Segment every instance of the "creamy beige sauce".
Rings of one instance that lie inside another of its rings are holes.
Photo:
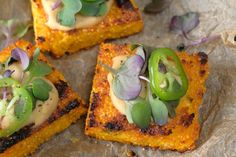
[[[46,25],[52,29],[54,29],[66,31],[72,30],[78,28],[87,28],[95,25],[99,23],[104,19],[111,8],[112,4],[113,4],[113,0],[109,0],[106,2],[108,10],[106,14],[102,16],[96,16],[98,17],[92,16],[83,16],[79,14],[76,15],[76,23],[74,26],[70,27],[64,26],[60,24],[57,20],[57,16],[58,12],[63,8],[61,7],[56,8],[58,9],[52,10],[52,5],[57,1],[55,0],[42,0],[42,4],[45,12],[47,16],[48,22],[47,20]]]
[[[33,126],[36,127],[38,126],[47,120],[56,109],[58,104],[59,99],[59,95],[57,90],[53,84],[48,80],[45,78],[41,78],[43,79],[52,86],[52,89],[49,94],[49,99],[43,102],[38,100],[37,100],[35,109],[33,111],[29,119],[26,123],[25,125],[32,124],[32,123],[36,124]],[[20,63],[15,63],[8,67],[8,69],[13,70],[14,70],[14,73],[12,74],[12,78],[17,79],[15,80],[21,81],[23,76],[23,69]],[[1,125],[0,123],[1,128],[5,128],[8,127],[14,119],[14,117],[10,116],[12,114],[9,114],[9,116],[5,116],[2,120],[1,118]],[[11,107],[8,112],[13,113],[15,108]]]
[[[116,97],[111,87],[112,87],[112,84],[113,76],[110,72],[107,77],[109,83],[110,89],[110,90],[109,94],[113,104],[115,107],[120,113],[125,115],[127,110],[128,110],[128,106],[126,105],[125,101],[120,99]],[[113,61],[113,63],[112,68],[117,69],[121,66],[122,63],[127,60],[128,56],[124,55],[119,56],[115,57],[114,57],[112,61]],[[141,80],[142,88],[139,96],[143,98],[146,96],[146,82],[142,81]]]
[[[58,92],[54,85],[49,81],[45,79],[45,81],[46,81],[53,87],[49,94],[49,99],[45,101],[44,102],[39,100],[36,102],[36,106],[32,113],[32,114],[27,123],[27,124],[31,124],[34,123],[34,127],[36,127],[40,125],[47,120],[56,109],[58,104],[59,98]]]

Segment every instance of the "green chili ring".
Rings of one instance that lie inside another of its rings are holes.
[[[151,91],[155,94],[162,100],[168,101],[172,100],[176,100],[185,95],[187,91],[188,87],[188,80],[183,68],[180,60],[173,50],[172,50],[168,48],[160,48],[153,51],[150,57],[149,62],[148,68],[149,70],[150,83]],[[177,82],[179,78],[180,83]],[[160,71],[160,68],[164,68],[162,69]],[[176,79],[176,75],[178,78],[178,79]],[[162,67],[160,67],[160,63]]]
[[[11,101],[15,98],[17,103],[18,100],[20,100],[24,102],[23,104],[17,104],[16,105],[14,109],[14,112],[11,111],[11,109],[7,109],[5,113],[5,117],[3,118],[8,118],[10,122],[10,123],[7,128],[0,130],[0,137],[4,137],[9,136],[15,132],[19,130],[24,126],[26,122],[29,118],[32,112],[33,104],[32,99],[28,91],[24,88],[16,81],[11,78],[2,78],[4,79],[0,79],[0,87],[12,87],[12,89],[13,97]],[[18,109],[20,109],[20,113],[19,111],[16,117],[16,109],[17,105],[18,105]]]

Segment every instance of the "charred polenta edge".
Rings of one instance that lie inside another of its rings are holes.
[[[94,137],[101,139],[114,141],[147,147],[158,148],[162,150],[175,150],[182,152],[196,148],[196,140],[199,138],[200,126],[198,119],[199,113],[199,107],[202,103],[202,99],[206,89],[204,85],[209,73],[208,66],[208,57],[205,53],[201,52],[189,56],[186,52],[176,53],[180,58],[189,80],[189,88],[185,96],[180,101],[180,103],[176,110],[177,114],[175,118],[170,120],[167,125],[161,127],[155,124],[151,124],[149,128],[145,129],[140,129],[128,123],[125,116],[119,113],[112,104],[109,95],[109,85],[107,81],[107,76],[108,72],[97,63],[90,100],[90,105],[86,121],[85,134]],[[130,51],[130,46],[128,45],[101,44],[98,56],[98,60],[110,66],[112,65],[112,58],[121,55],[130,55],[134,53]]]
[[[100,43],[108,39],[112,39],[119,38],[131,35],[140,32],[143,28],[143,23],[141,15],[137,6],[133,0],[114,0],[114,4],[111,10],[102,22],[95,26],[88,28],[80,29],[76,29],[68,31],[53,30],[44,24],[47,22],[47,16],[44,11],[42,5],[41,0],[31,0],[32,11],[34,19],[34,23],[35,39],[37,46],[41,48],[44,52],[49,52],[55,57],[60,57],[66,54],[76,53],[78,50],[85,49]]]
[[[48,118],[49,119],[37,128],[32,128],[33,124],[26,126],[17,132],[10,136],[5,138],[0,138],[0,157],[4,156],[5,157],[11,156],[18,157],[22,157],[34,152],[37,147],[41,144],[49,139],[53,135],[62,131],[68,127],[84,114],[85,114],[87,109],[85,104],[71,88],[65,81],[63,76],[53,67],[53,73],[46,77],[52,81],[58,91],[60,100],[58,106],[57,110]],[[25,50],[31,56],[34,50],[34,46],[27,42],[23,41],[19,41],[14,45],[12,45],[1,52],[0,62],[4,61],[9,55],[11,50],[15,47],[15,45]],[[40,59],[48,63],[47,59],[41,54]]]

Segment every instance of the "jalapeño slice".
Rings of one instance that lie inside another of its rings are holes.
[[[153,51],[150,57],[148,66],[150,81],[150,85],[152,93],[156,94],[161,100],[169,101],[172,100],[177,100],[181,97],[184,96],[188,88],[188,80],[180,60],[174,51],[168,48],[158,48]]]
[[[23,127],[29,118],[32,112],[33,102],[32,104],[32,99],[28,91],[19,84],[18,82],[11,78],[4,78],[0,79],[0,88],[11,88],[12,92],[11,91],[12,95],[11,94],[10,98],[4,98],[0,100],[1,110],[1,123],[0,134],[0,138],[3,137],[9,136]]]

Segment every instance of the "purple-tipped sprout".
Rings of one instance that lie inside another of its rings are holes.
[[[52,10],[54,10],[58,8],[61,4],[63,2],[61,0],[57,0],[51,7]]]
[[[3,77],[5,77],[6,78],[11,76],[15,71],[16,70],[10,71],[12,70],[6,70],[3,75]]]
[[[188,45],[186,46],[186,50],[187,49],[191,47],[195,46],[208,42],[216,40],[221,38],[221,36],[219,35],[213,35],[215,36],[205,37],[204,37],[198,40],[192,42]]]
[[[26,52],[19,48],[16,48],[12,50],[11,53],[12,58],[13,58],[18,61],[20,61],[24,70],[26,70],[28,68],[30,60],[27,54],[26,53]]]

